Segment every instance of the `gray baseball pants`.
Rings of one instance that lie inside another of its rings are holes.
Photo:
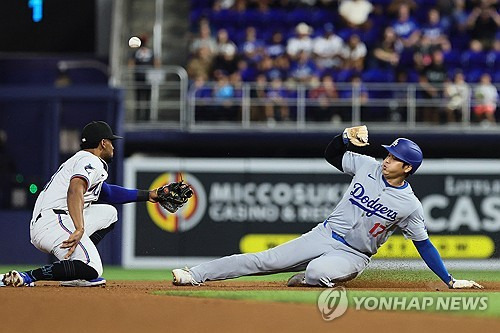
[[[272,274],[280,272],[295,272],[305,270],[306,283],[310,285],[332,287],[335,282],[347,281],[355,278],[366,268],[370,261],[369,257],[332,238],[330,228],[320,223],[310,231],[293,240],[268,250],[256,253],[239,254],[224,257],[192,267],[190,270],[194,279],[199,282],[228,279],[248,275],[257,275]]]

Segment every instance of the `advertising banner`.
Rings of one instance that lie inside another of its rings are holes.
[[[170,214],[156,204],[144,203],[126,205],[124,211],[123,264],[128,267],[168,267],[193,264],[230,254],[262,251],[288,241],[308,231],[327,217],[341,198],[349,185],[351,177],[340,172],[322,159],[172,159],[135,157],[127,159],[125,167],[125,186],[131,188],[152,189],[171,182],[183,179],[193,187],[194,195],[186,205],[175,214]],[[426,160],[418,173],[409,179],[414,190],[424,207],[426,225],[432,240],[444,258],[467,258],[482,259],[500,256],[497,250],[500,245],[500,164],[491,160]],[[412,243],[396,232],[378,251],[376,258],[417,258],[418,254]]]

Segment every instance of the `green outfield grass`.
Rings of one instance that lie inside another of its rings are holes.
[[[405,297],[410,303],[409,298],[416,297],[420,300],[419,304],[422,304],[422,298],[429,297],[433,299],[432,306],[427,307],[422,311],[460,315],[467,315],[500,318],[500,292],[455,292],[451,293],[423,292],[396,292],[348,290],[347,295],[349,302],[349,308],[355,308],[354,297],[373,297],[377,298],[384,297]],[[272,291],[258,290],[226,291],[202,290],[196,291],[180,290],[157,291],[153,293],[159,295],[226,299],[294,303],[316,304],[318,300],[319,295],[323,290],[276,290]],[[461,311],[459,310],[437,311],[436,306],[438,297],[446,298],[453,297],[486,297],[488,301],[487,309],[471,311],[472,310]]]

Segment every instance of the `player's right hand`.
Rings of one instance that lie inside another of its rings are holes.
[[[363,126],[358,126],[347,128],[346,128],[343,133],[344,143],[348,140],[353,144],[357,146],[365,146],[369,145],[368,140],[368,130],[366,126],[362,125]]]
[[[450,283],[450,289],[484,289],[484,287],[474,281],[470,280],[457,280],[453,279]]]
[[[75,250],[81,239],[84,233],[84,229],[76,229],[70,236],[67,240],[63,241],[61,246],[59,247],[63,249],[67,248],[69,249],[67,253],[64,258],[69,259]]]

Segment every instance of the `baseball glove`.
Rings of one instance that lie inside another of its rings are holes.
[[[363,126],[358,126],[354,127],[346,128],[343,133],[344,142],[350,141],[353,144],[357,146],[364,146],[369,145],[368,140],[368,130],[366,126],[362,125]]]
[[[185,183],[181,180],[180,182],[175,182],[159,187],[156,191],[157,197],[158,195],[157,201],[161,206],[171,213],[175,213],[178,209],[184,205],[193,194],[193,191],[189,185]]]

